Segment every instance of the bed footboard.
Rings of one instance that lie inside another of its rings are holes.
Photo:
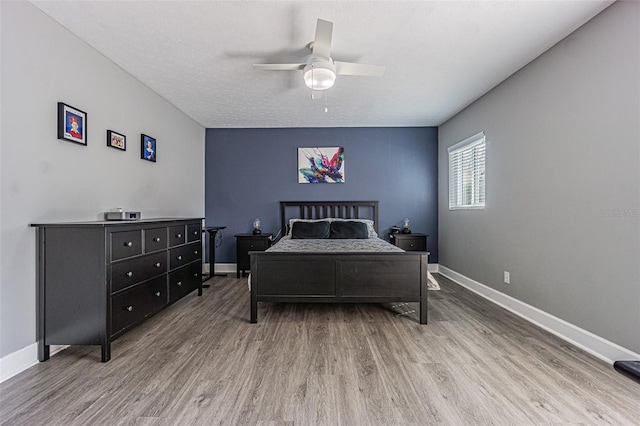
[[[416,302],[420,303],[420,324],[427,324],[427,254],[420,252],[386,253],[293,253],[271,252],[250,252],[251,262],[251,294],[250,323],[257,323],[257,305],[258,301],[277,302],[355,303]]]

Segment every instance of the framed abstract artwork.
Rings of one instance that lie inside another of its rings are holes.
[[[65,140],[87,146],[87,113],[78,109],[61,102],[58,102],[58,126],[57,133],[58,139]]]
[[[157,148],[156,139],[144,134],[141,134],[141,159],[149,161],[156,162],[157,156]]]
[[[115,148],[126,152],[126,136],[111,130],[107,130],[107,146]]]
[[[345,183],[345,172],[344,147],[312,147],[310,148],[298,148],[298,183]]]

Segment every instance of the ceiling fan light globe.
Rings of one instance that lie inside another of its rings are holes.
[[[303,77],[306,86],[313,90],[326,90],[330,88],[334,85],[336,77],[336,72],[329,67],[315,66],[307,66],[304,71]]]

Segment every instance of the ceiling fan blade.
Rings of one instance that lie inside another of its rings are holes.
[[[341,75],[368,76],[382,76],[386,70],[385,66],[374,65],[346,62],[334,61],[336,68],[336,74]]]
[[[329,60],[332,39],[332,35],[333,23],[329,21],[318,19],[317,22],[316,32],[312,50],[314,56],[328,60]]]
[[[265,70],[286,71],[297,70],[301,70],[307,65],[304,63],[300,64],[253,64],[254,67],[258,69]]]

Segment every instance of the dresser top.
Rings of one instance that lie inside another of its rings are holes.
[[[32,227],[106,227],[130,225],[142,225],[158,223],[178,222],[187,221],[202,221],[204,217],[177,217],[173,218],[153,218],[134,220],[121,220],[99,221],[88,221],[66,222],[34,223],[29,224]]]

